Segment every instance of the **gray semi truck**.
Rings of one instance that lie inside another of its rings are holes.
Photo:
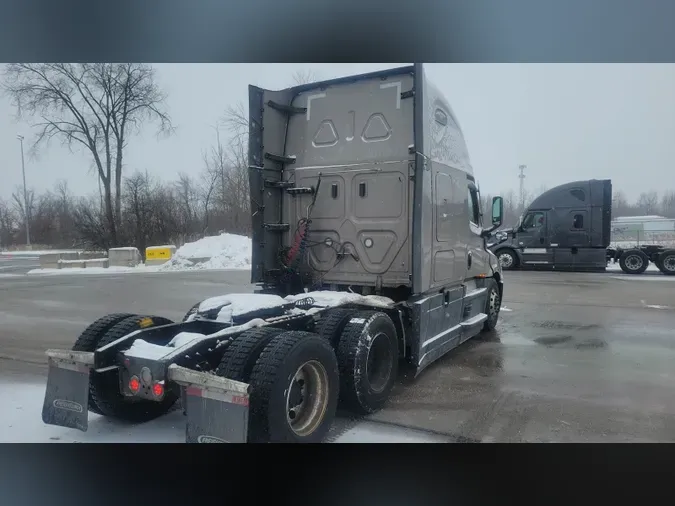
[[[497,256],[504,270],[520,268],[537,268],[561,270],[605,272],[608,262],[617,262],[626,274],[639,274],[644,273],[651,261],[664,275],[675,275],[675,249],[656,244],[631,247],[610,247],[611,238],[612,190],[611,180],[587,180],[567,183],[548,190],[536,198],[523,213],[515,227],[496,231],[491,235],[489,247]]]
[[[495,197],[485,224],[481,213],[479,193],[460,128],[446,99],[427,79],[420,63],[406,67],[299,86],[279,91],[249,87],[249,163],[252,225],[252,282],[258,286],[254,294],[230,294],[197,302],[178,323],[153,315],[112,314],[95,321],[78,337],[72,350],[48,350],[49,373],[42,415],[44,423],[87,430],[89,412],[138,423],[164,415],[181,398],[185,416],[187,442],[318,442],[326,435],[339,405],[356,414],[369,414],[383,407],[395,382],[400,359],[409,362],[417,373],[461,343],[496,327],[504,288],[499,260],[487,249],[486,238],[502,223],[502,198]]]

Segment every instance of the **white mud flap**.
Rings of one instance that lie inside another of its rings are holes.
[[[42,421],[47,424],[77,429],[87,432],[88,422],[89,374],[94,362],[94,353],[56,350],[47,350],[47,354],[49,363],[48,378],[42,413]]]
[[[249,385],[211,374],[198,372],[175,365],[170,365],[168,371],[168,380],[177,383],[183,388],[183,395],[184,409],[187,416],[186,443],[243,443],[247,442],[249,405]]]

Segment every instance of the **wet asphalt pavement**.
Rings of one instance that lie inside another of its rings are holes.
[[[0,253],[0,277],[10,275],[22,275],[33,269],[40,268],[39,257],[6,255]]]
[[[415,378],[405,369],[388,406],[370,418],[385,425],[412,427],[446,436],[455,441],[482,442],[675,442],[675,283],[675,277],[647,275],[518,272],[506,274],[505,307],[496,333],[468,341]],[[231,292],[249,292],[248,271],[127,275],[3,276],[0,272],[0,358],[0,376],[29,376],[44,375],[44,350],[49,347],[69,347],[85,325],[103,314],[122,311],[156,314],[179,319],[194,302],[210,296]]]

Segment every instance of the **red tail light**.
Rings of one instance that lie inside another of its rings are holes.
[[[163,385],[159,383],[155,383],[152,388],[153,394],[158,398],[163,396],[164,392],[164,387]]]
[[[130,379],[129,384],[129,388],[132,392],[136,393],[140,390],[140,386],[141,387],[139,378],[135,376],[134,376]]]

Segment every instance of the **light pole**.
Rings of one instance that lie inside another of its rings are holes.
[[[27,196],[27,192],[25,170],[24,152],[23,145],[23,141],[24,137],[21,135],[17,135],[18,140],[20,141],[21,147],[22,172],[23,178],[24,205],[24,212],[26,232],[26,236],[27,246],[30,246],[29,215],[29,212]]]

